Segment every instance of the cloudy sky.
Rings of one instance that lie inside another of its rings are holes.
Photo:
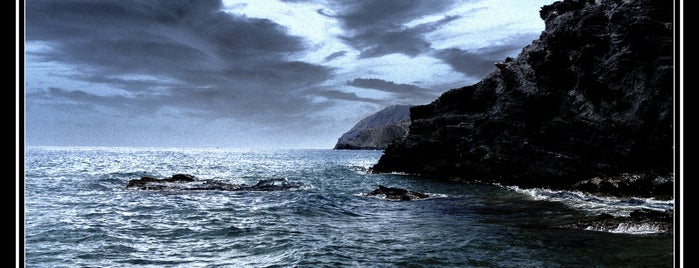
[[[234,1],[119,0],[107,1],[79,0],[26,0],[25,81],[26,119],[26,145],[103,146],[134,146],[272,148],[332,148],[338,137],[362,118],[391,104],[428,104],[446,90],[475,83],[495,69],[493,63],[518,54],[523,47],[538,37],[544,26],[538,15],[539,8],[554,1],[474,0],[256,0]]]

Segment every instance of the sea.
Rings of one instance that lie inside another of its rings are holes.
[[[384,152],[368,150],[252,150],[217,148],[25,147],[24,185],[24,264],[28,267],[673,267],[674,237],[649,228],[616,229],[605,232],[564,227],[583,217],[607,213],[621,217],[641,208],[664,210],[673,208],[674,200],[599,197],[577,192],[531,189],[476,182],[457,182],[400,174],[372,174],[369,170]],[[241,191],[177,189],[143,190],[126,187],[128,181],[145,176],[164,178],[175,174],[191,174],[197,179],[249,185],[268,180],[282,180],[299,187],[268,191]],[[425,200],[395,201],[368,194],[380,185],[401,188],[428,194]]]

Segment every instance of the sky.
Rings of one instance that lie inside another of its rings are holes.
[[[26,0],[25,5],[25,144],[29,146],[128,146],[173,147],[286,148],[332,148],[339,137],[361,119],[389,105],[430,103],[447,90],[476,83],[495,69],[494,63],[516,55],[540,35],[545,25],[539,17],[540,7],[554,1],[472,0],[253,0],[235,1],[205,0],[189,1],[167,0]]]

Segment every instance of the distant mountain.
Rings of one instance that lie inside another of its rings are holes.
[[[403,172],[437,178],[490,181],[525,186],[568,187],[580,181],[597,177],[608,178],[624,174],[651,174],[648,179],[673,172],[673,53],[673,2],[658,0],[564,0],[542,7],[540,15],[547,26],[538,39],[526,47],[516,59],[508,58],[496,64],[497,69],[479,83],[448,91],[430,104],[411,108],[411,124],[408,136],[386,148],[384,154],[373,168],[373,172]],[[639,181],[633,183],[633,187],[649,189]]]
[[[395,105],[390,106],[363,119],[340,137],[334,149],[370,149],[383,150],[392,142],[397,139],[401,139],[407,135],[410,123],[410,105]]]

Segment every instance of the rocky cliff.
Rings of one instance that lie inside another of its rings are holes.
[[[565,0],[542,7],[540,14],[547,24],[539,39],[526,47],[516,59],[509,58],[494,65],[498,68],[479,83],[446,92],[431,104],[413,107],[411,111],[411,126],[407,137],[388,146],[380,160],[373,168],[374,172],[400,171],[440,178],[491,181],[528,186],[567,187],[581,180],[623,174],[670,174],[673,166],[673,62],[672,1],[656,0]]]
[[[363,119],[347,132],[340,137],[334,148],[335,149],[369,149],[384,150],[393,140],[401,139],[407,135],[410,122],[410,105],[394,105],[385,108]]]

